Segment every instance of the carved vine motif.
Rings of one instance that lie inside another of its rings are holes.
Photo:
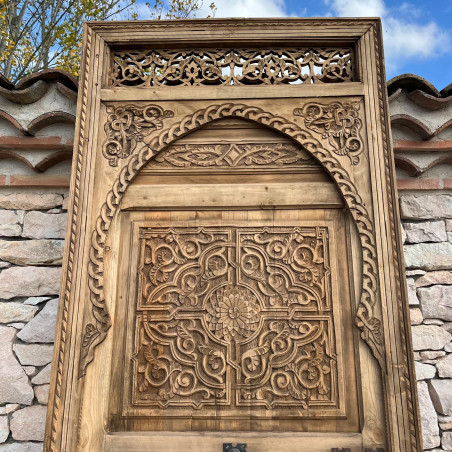
[[[92,304],[91,320],[87,321],[85,336],[91,336],[95,339],[83,343],[79,368],[80,375],[84,375],[87,365],[93,360],[94,348],[104,340],[110,325],[110,317],[103,292],[104,276],[103,264],[106,240],[112,219],[118,210],[122,197],[130,182],[149,161],[176,139],[214,120],[230,117],[244,118],[267,126],[292,138],[321,163],[337,184],[356,224],[360,240],[363,264],[362,290],[355,321],[361,332],[362,339],[368,344],[383,370],[386,366],[381,322],[377,309],[377,257],[373,224],[369,214],[363,202],[347,172],[336,158],[305,130],[301,129],[297,124],[256,107],[243,104],[226,103],[212,105],[187,116],[170,128],[163,131],[148,144],[144,145],[131,156],[127,165],[122,168],[106,197],[106,201],[102,206],[95,230],[92,236],[92,243],[88,268],[89,274],[90,299]],[[89,329],[100,333],[94,337]]]
[[[327,138],[329,143],[332,147],[337,155],[347,155],[350,159],[352,164],[355,165],[359,163],[359,155],[363,149],[363,143],[360,134],[362,123],[359,117],[359,102],[334,102],[326,105],[318,103],[308,103],[304,107],[295,109],[293,115],[303,117],[306,127],[311,130],[322,135],[322,138]]]
[[[318,166],[318,163],[309,154],[294,143],[254,143],[238,144],[233,143],[229,144],[172,145],[163,152],[157,155],[146,167],[149,168],[194,167],[202,168],[211,166],[228,168],[229,167],[277,167],[288,165],[296,167],[301,166]]]
[[[199,49],[136,51],[121,51],[114,54],[110,86],[146,86],[241,85],[344,82],[353,81],[352,58],[352,48],[282,48],[278,49]]]
[[[337,369],[333,317],[331,308],[330,275],[328,248],[328,231],[326,227],[286,227],[240,228],[227,226],[196,228],[141,228],[140,286],[137,319],[137,336],[132,394],[134,404],[143,406],[170,407],[190,406],[197,409],[210,405],[239,406],[264,406],[268,409],[292,406],[306,408],[313,406],[328,408],[338,408]]]
[[[156,130],[160,130],[163,126],[163,120],[167,118],[173,117],[173,112],[169,110],[164,110],[160,107],[156,105],[151,105],[141,108],[131,105],[126,106],[107,107],[107,121],[105,125],[105,130],[107,137],[103,147],[103,156],[108,159],[110,166],[117,166],[118,159],[123,159],[129,157],[136,147],[137,143],[142,142],[144,138]]]

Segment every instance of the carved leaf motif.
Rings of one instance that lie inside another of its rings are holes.
[[[166,149],[148,164],[148,168],[183,167],[183,168],[194,167],[204,168],[213,166],[222,168],[237,167],[247,167],[274,166],[279,167],[284,165],[301,166],[318,166],[318,163],[311,157],[299,146],[293,143],[268,143],[228,144],[216,145],[212,144],[204,145],[193,145],[189,144],[179,145],[173,145]]]
[[[89,346],[98,335],[100,334],[96,327],[92,324],[87,324],[85,328],[85,333],[83,337],[83,347],[89,347]]]
[[[246,352],[242,356],[242,361],[245,365],[250,371],[254,371],[258,368],[260,361],[259,357],[268,353],[270,349],[269,345],[267,342],[266,344]]]

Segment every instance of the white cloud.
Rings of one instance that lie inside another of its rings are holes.
[[[404,16],[402,17],[418,18],[422,16],[422,9],[417,7],[416,6],[412,4],[407,2],[403,2],[398,9],[399,13]]]
[[[280,17],[287,16],[287,12],[285,2],[284,0],[214,0],[217,11],[214,17]],[[203,17],[210,13],[208,6],[211,2],[211,0],[204,0],[204,5],[198,16]]]
[[[386,65],[389,78],[408,60],[419,59],[428,59],[450,50],[451,38],[449,34],[443,30],[434,21],[424,24],[414,21],[416,14],[406,14],[410,9],[410,4],[405,2],[398,9],[392,10],[388,9],[383,0],[367,0],[367,4],[362,4],[360,0],[324,0],[330,8],[333,15],[345,17],[371,17],[380,16],[382,20]]]
[[[212,11],[208,6],[213,2],[217,9],[214,17],[221,18],[244,17],[283,17],[288,15],[285,3],[285,0],[202,0],[202,6],[195,16],[202,18],[212,15]],[[144,0],[138,0],[136,6],[139,19],[150,19],[150,9],[146,5]],[[165,7],[168,5],[165,1]],[[164,8],[164,12],[168,9]],[[152,0],[150,3],[153,4]]]
[[[361,0],[326,0],[326,4],[333,10],[333,15],[344,17],[380,17],[384,15],[386,11],[383,0],[369,0],[365,3]]]

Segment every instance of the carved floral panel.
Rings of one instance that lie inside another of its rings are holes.
[[[271,169],[285,167],[309,169],[319,167],[318,162],[299,145],[292,142],[267,143],[263,142],[257,143],[243,143],[211,144],[213,143],[173,145],[164,150],[148,163],[144,171],[165,170],[169,168],[190,168],[190,169],[215,167],[217,169],[239,168],[250,169]]]
[[[338,407],[338,374],[331,295],[328,231],[327,227],[246,227],[219,226],[198,228],[142,228],[140,234],[139,294],[137,307],[135,351],[133,358],[132,401],[133,405],[161,408],[169,415],[179,407],[190,407],[194,410],[222,406],[226,414],[240,407],[260,407],[269,410],[287,408],[298,414],[307,408],[318,407],[325,409]]]

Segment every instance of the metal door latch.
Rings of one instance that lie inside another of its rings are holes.
[[[223,452],[246,452],[247,445],[244,443],[237,443],[235,446],[231,443],[223,443]]]

